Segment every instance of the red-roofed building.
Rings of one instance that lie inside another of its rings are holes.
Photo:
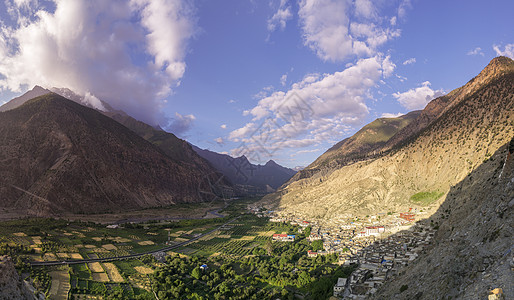
[[[318,254],[316,251],[308,250],[308,257],[316,257]]]
[[[295,240],[295,235],[279,234],[274,234],[272,237],[273,240],[276,241],[284,241],[291,242]]]
[[[401,218],[409,222],[411,222],[415,220],[415,214],[413,213],[400,213],[400,218]]]

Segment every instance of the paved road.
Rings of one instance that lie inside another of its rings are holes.
[[[66,265],[87,263],[94,262],[103,262],[134,258],[142,256],[147,254],[151,254],[163,251],[168,251],[184,246],[193,242],[220,229],[222,227],[226,225],[231,223],[240,218],[239,216],[234,218],[220,226],[206,233],[200,235],[187,241],[176,244],[163,248],[156,250],[146,252],[142,253],[106,258],[87,259],[77,260],[52,261],[38,262],[28,262],[33,266],[43,266]]]

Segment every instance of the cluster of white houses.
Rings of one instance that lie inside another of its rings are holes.
[[[397,274],[399,269],[418,256],[419,252],[428,244],[433,236],[432,228],[419,225],[412,226],[417,211],[408,210],[409,219],[404,218],[406,213],[384,213],[370,217],[366,216],[367,220],[352,217],[327,224],[319,225],[315,222],[302,220],[294,215],[278,216],[271,212],[262,215],[271,217],[270,221],[279,222],[286,222],[304,227],[311,226],[311,232],[307,239],[312,242],[318,240],[323,240],[323,251],[307,251],[308,257],[337,253],[339,257],[339,262],[346,265],[357,264],[357,268],[348,279],[340,278],[334,288],[334,296],[345,299],[363,299],[375,293],[378,287],[388,278]],[[275,234],[272,240],[281,241],[295,241],[293,236]]]

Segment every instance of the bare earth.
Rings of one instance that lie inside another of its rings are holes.
[[[52,279],[52,284],[49,293],[49,299],[60,300],[62,299],[65,300],[67,299],[69,290],[70,290],[70,285],[69,280],[70,280],[68,271],[61,270],[59,271],[53,271],[49,273]]]
[[[123,278],[116,267],[113,263],[103,263],[104,268],[109,277],[111,281],[116,282],[124,282],[124,280]]]

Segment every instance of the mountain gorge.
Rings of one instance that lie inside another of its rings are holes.
[[[282,189],[272,195],[265,197],[262,202],[277,206],[284,211],[294,212],[309,218],[322,219],[380,211],[398,211],[415,206],[425,206],[441,202],[450,189],[486,160],[501,146],[510,140],[514,135],[514,61],[505,57],[499,57],[492,60],[482,72],[462,87],[431,101],[423,111],[415,113],[405,126],[396,129],[393,133],[371,147],[361,145],[350,147],[352,141],[358,141],[362,135],[361,131],[353,137],[339,143],[308,167],[302,174],[314,171],[307,175],[297,175]],[[438,195],[428,201],[416,202],[416,195]],[[358,152],[360,157],[352,158]]]
[[[30,100],[16,108],[0,113],[0,175],[3,179],[0,188],[0,206],[5,207],[14,207],[33,215],[53,215],[63,213],[94,213],[166,206],[186,202],[199,202],[204,200],[198,191],[204,186],[206,176],[221,177],[212,167],[195,153],[185,142],[184,148],[177,147],[175,157],[142,138],[134,132],[119,123],[95,110],[83,106],[56,94],[50,93]]]
[[[297,172],[293,170],[281,166],[272,160],[263,165],[257,165],[253,164],[244,156],[235,158],[225,154],[221,154],[205,149],[201,149],[193,145],[193,149],[202,157],[211,163],[214,167],[225,175],[230,181],[236,185],[236,189],[240,195],[249,194],[265,194],[275,190],[291,178]]]

